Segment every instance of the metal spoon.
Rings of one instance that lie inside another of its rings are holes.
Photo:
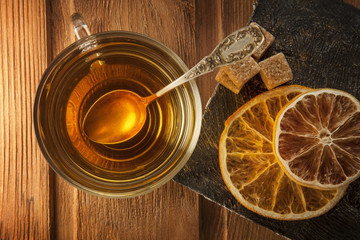
[[[259,27],[255,25],[251,25],[240,29],[226,37],[213,51],[210,55],[204,58],[197,64],[187,72],[180,77],[151,96],[145,97],[139,97],[136,93],[126,90],[117,90],[109,92],[98,99],[90,108],[86,114],[83,123],[83,129],[88,138],[94,142],[102,144],[116,144],[128,140],[137,134],[142,129],[147,117],[146,107],[154,100],[173,89],[199,76],[212,71],[217,67],[232,64],[250,55],[257,50],[264,40],[264,36]]]

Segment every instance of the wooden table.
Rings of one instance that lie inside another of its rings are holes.
[[[93,33],[110,30],[125,30],[143,33],[164,43],[172,49],[190,66],[209,53],[224,36],[246,24],[252,12],[254,0],[221,0],[217,1],[199,0],[167,0],[79,1],[65,0],[61,1],[41,0],[1,0],[0,9],[1,14],[0,23],[0,108],[1,112],[0,123],[0,239],[195,239],[284,239],[271,231],[224,209],[182,186],[172,181],[155,191],[146,195],[130,199],[106,199],[90,195],[78,190],[57,176],[50,168],[38,147],[33,128],[32,109],[37,86],[44,71],[53,58],[64,48],[76,40],[70,22],[70,15],[74,12],[81,12]],[[214,74],[209,74],[197,80],[204,107],[215,87]],[[346,0],[346,2],[360,7],[360,0]]]

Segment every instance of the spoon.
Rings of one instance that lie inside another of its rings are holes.
[[[227,36],[213,51],[210,55],[204,58],[192,68],[180,77],[157,92],[147,97],[141,97],[135,93],[127,90],[115,90],[107,93],[100,97],[89,109],[84,118],[82,127],[88,138],[94,142],[102,144],[115,144],[120,143],[129,139],[136,135],[142,128],[146,120],[147,116],[146,108],[154,100],[173,89],[199,76],[212,71],[217,67],[232,64],[250,55],[257,50],[264,40],[264,36],[257,25],[252,25],[240,29]]]

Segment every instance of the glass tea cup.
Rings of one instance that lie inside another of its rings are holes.
[[[108,92],[119,89],[131,90],[141,96],[149,96],[179,77],[188,69],[181,59],[167,47],[155,40],[140,34],[123,31],[105,32],[91,35],[87,26],[79,14],[73,14],[72,20],[78,40],[60,53],[45,71],[38,88],[34,105],[34,126],[39,145],[48,162],[54,171],[70,183],[82,190],[98,195],[110,197],[133,197],[153,190],[169,181],[185,164],[193,151],[199,136],[201,124],[201,101],[196,83],[191,81],[159,98],[148,106],[146,123],[140,132],[132,138],[124,142],[112,145],[105,145],[92,142],[84,133],[82,126],[85,115],[94,102]]]

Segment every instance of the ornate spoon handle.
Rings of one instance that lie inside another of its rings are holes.
[[[259,27],[255,25],[251,25],[240,29],[227,36],[213,51],[210,55],[204,58],[187,72],[167,86],[157,92],[155,96],[159,97],[164,94],[176,87],[189,81],[197,77],[210,72],[218,67],[227,65],[232,64],[254,53],[263,42],[265,38]]]

